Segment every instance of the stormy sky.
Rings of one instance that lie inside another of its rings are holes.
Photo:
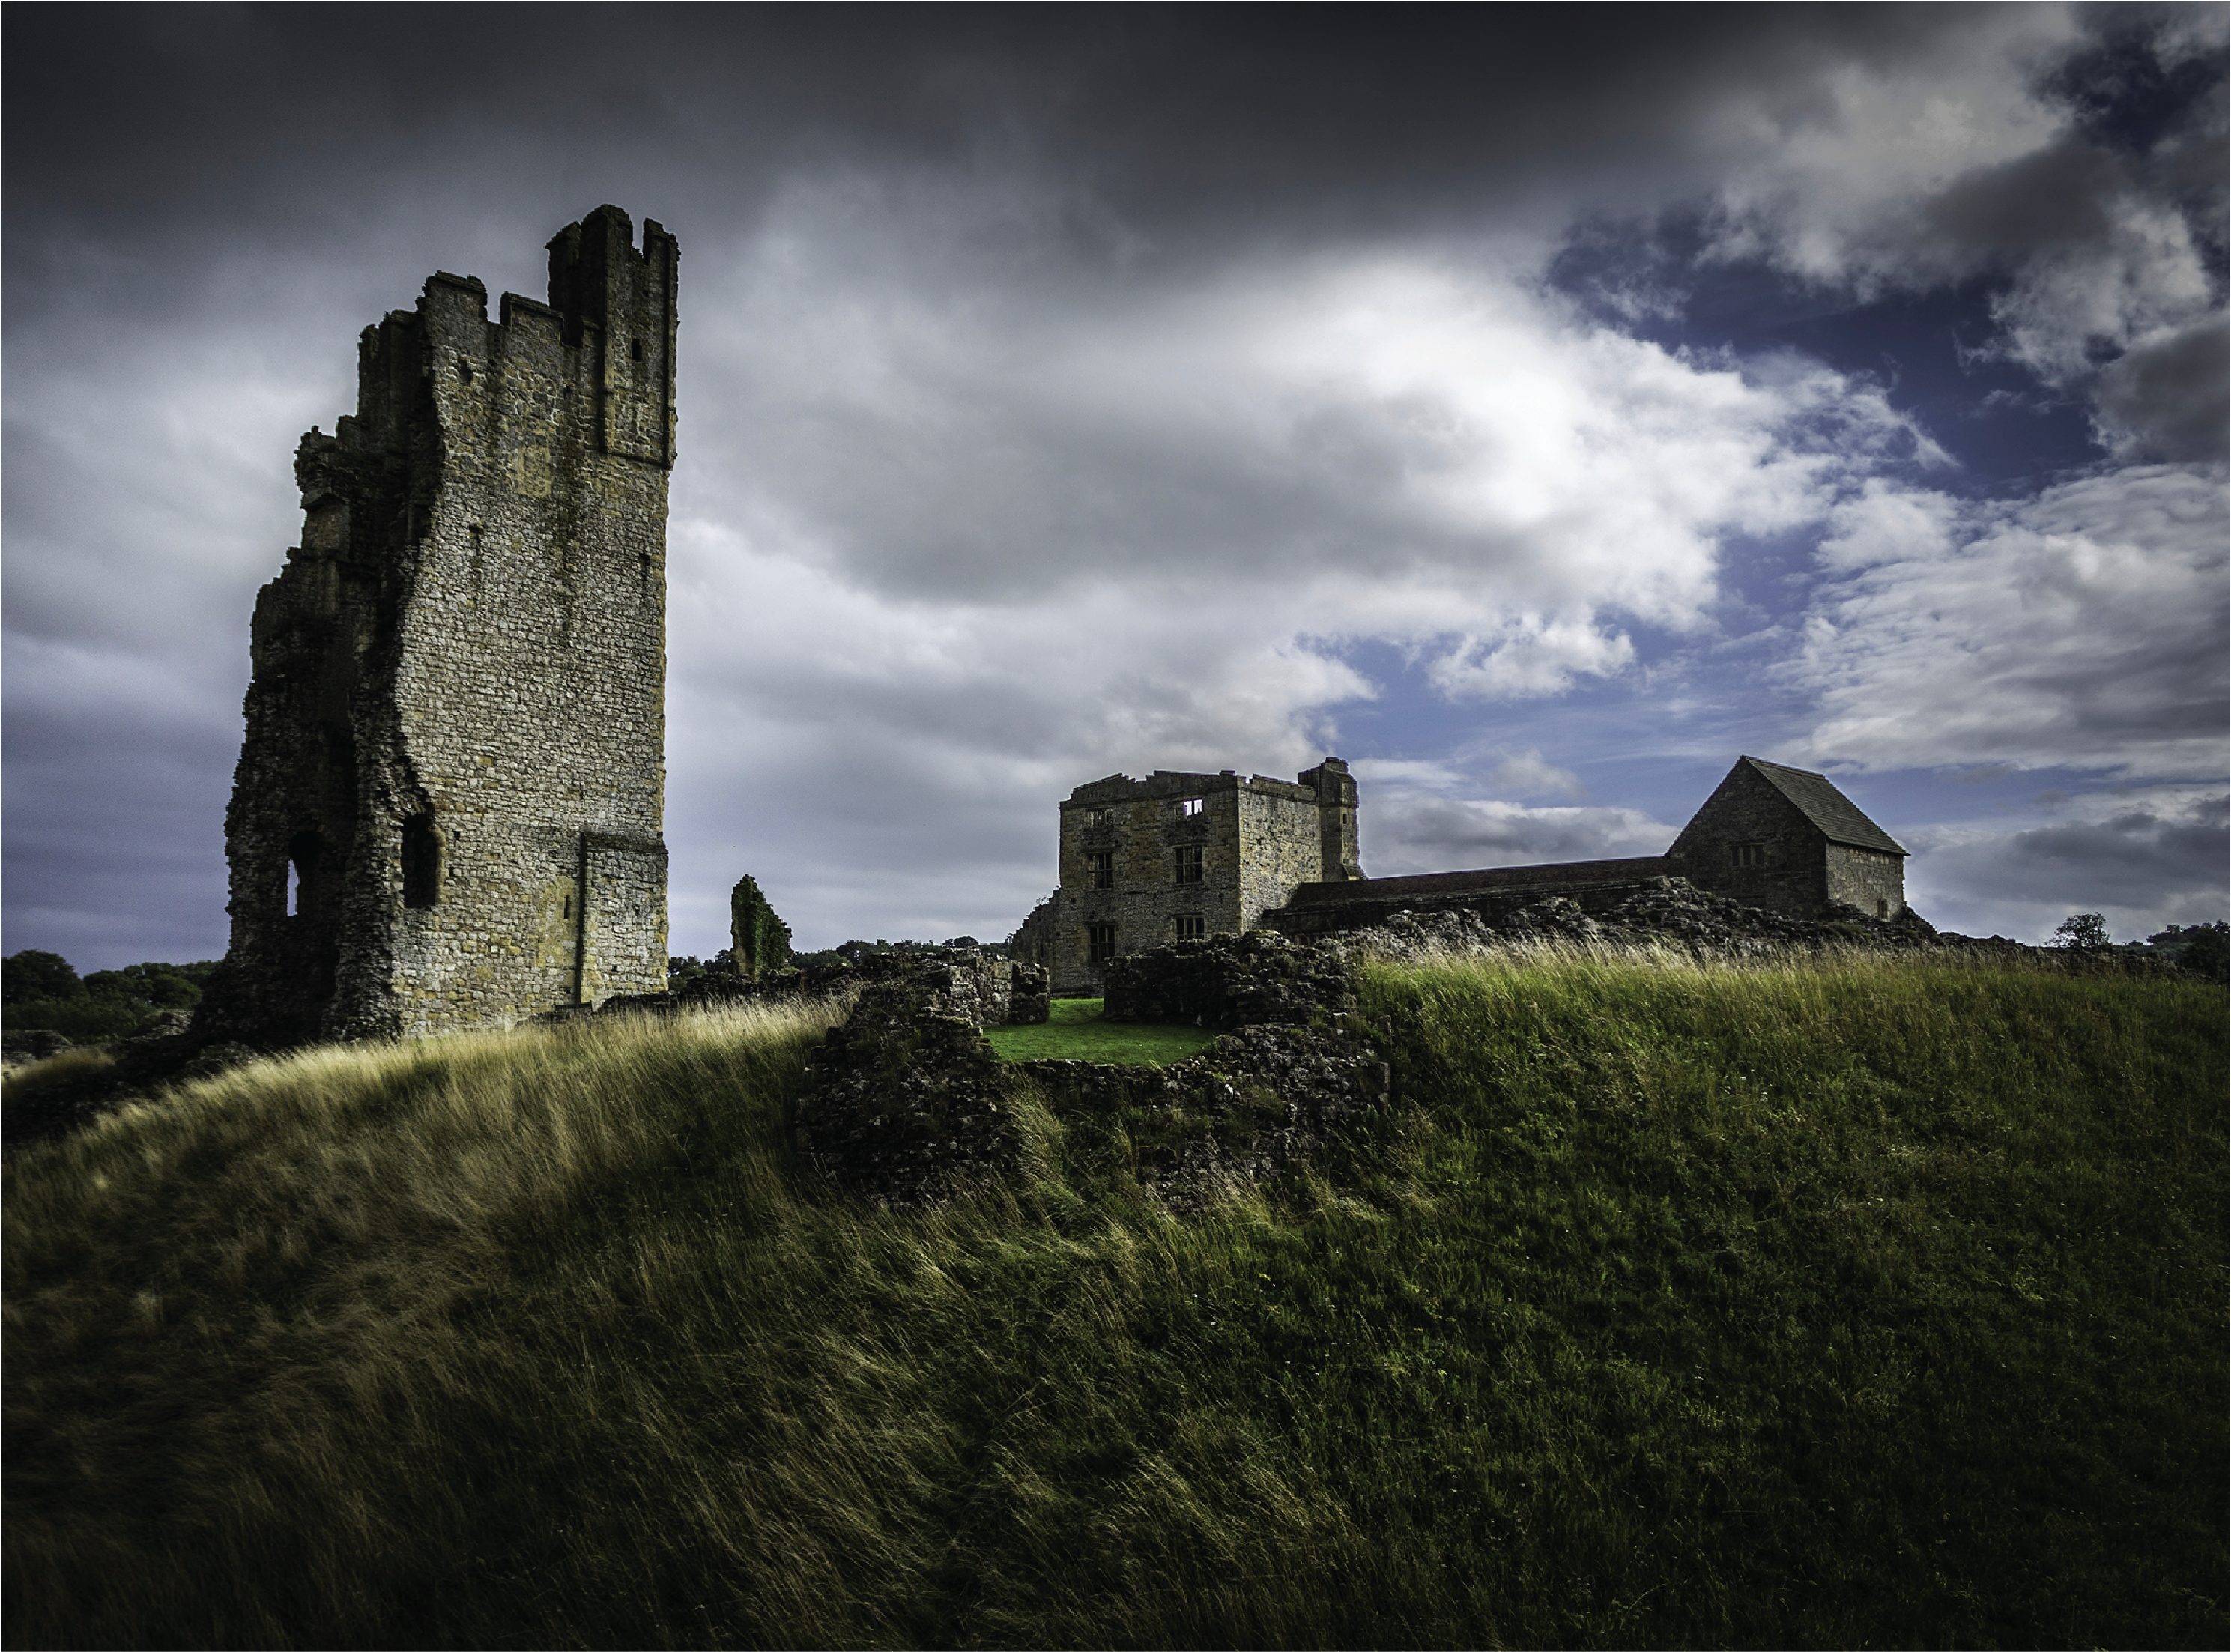
[[[679,460],[670,494],[668,821],[675,952],[724,946],[728,885],[752,872],[808,948],[851,937],[1004,936],[1054,882],[1056,802],[1080,782],[1159,768],[1290,773],[1337,754],[1361,776],[1363,865],[1373,875],[1661,851],[1740,752],[1826,771],[1910,850],[1909,892],[1940,926],[2038,938],[2073,910],[2102,910],[2118,938],[2227,911],[2226,10],[2222,6],[1238,8],[8,6],[4,9],[4,941],[94,967],[218,956],[226,942],[222,822],[239,740],[250,606],[300,534],[290,459],[301,432],[352,408],[356,334],[443,269],[540,297],[548,236],[604,201],[664,223],[682,245]]]

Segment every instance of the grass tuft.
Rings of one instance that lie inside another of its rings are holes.
[[[105,1050],[72,1047],[38,1061],[27,1063],[0,1075],[0,1106],[4,1106],[49,1089],[58,1084],[74,1080],[114,1066],[114,1057]]]

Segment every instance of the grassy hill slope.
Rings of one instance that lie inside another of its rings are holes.
[[[1361,1124],[1303,1178],[1180,1224],[1141,1196],[1117,1124],[1029,1115],[1029,1182],[928,1215],[863,1211],[814,1183],[787,1149],[784,1110],[824,1019],[760,1011],[312,1054],[231,1074],[6,1163],[6,1634],[10,1645],[1273,1644],[2221,1644],[2225,1634],[2225,998],[2186,983],[1874,964],[1724,971],[1571,961],[1376,970],[1367,994],[1401,1105]]]

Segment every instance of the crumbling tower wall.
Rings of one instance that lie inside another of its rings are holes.
[[[412,310],[395,311],[361,335],[358,410],[327,436],[313,428],[295,456],[305,517],[301,544],[255,604],[246,733],[227,822],[232,935],[226,966],[204,1003],[213,1026],[262,1039],[415,1034],[479,1025],[666,984],[666,857],[663,845],[664,519],[675,437],[676,242],[647,220],[638,250],[628,215],[605,205],[551,241],[549,303],[505,294],[494,323],[479,280],[436,273]]]

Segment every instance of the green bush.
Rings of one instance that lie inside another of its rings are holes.
[[[0,960],[0,972],[4,972],[7,1026],[16,1028],[49,1028],[79,1040],[129,1037],[147,1030],[164,1012],[191,1009],[200,1000],[203,985],[218,966],[215,960],[180,965],[150,962],[91,974],[80,981],[74,969],[57,954],[28,950]]]
[[[158,1012],[120,998],[95,996],[82,993],[73,997],[29,1000],[6,1007],[6,1027],[16,1029],[52,1029],[80,1042],[135,1036],[147,1027]]]
[[[10,1007],[27,1001],[72,997],[83,989],[75,971],[59,954],[28,949],[0,959],[0,1003]]]

